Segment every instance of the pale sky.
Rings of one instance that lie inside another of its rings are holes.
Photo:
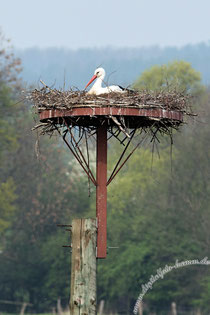
[[[190,43],[206,42],[210,40],[210,0],[117,0],[56,0],[0,0],[0,26],[6,37],[9,37],[16,48],[24,48],[37,46],[42,48],[51,47],[65,47],[74,49],[84,47],[103,47],[107,46],[126,47],[135,47],[155,45],[166,46],[181,46]]]

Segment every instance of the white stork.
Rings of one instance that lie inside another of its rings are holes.
[[[126,92],[126,89],[120,86],[114,85],[109,86],[105,87],[102,87],[102,83],[105,77],[105,70],[102,68],[97,68],[94,73],[93,77],[91,79],[87,84],[85,87],[85,90],[96,78],[96,81],[92,87],[88,92],[88,94],[92,94],[96,95],[105,94],[113,92],[122,93]]]

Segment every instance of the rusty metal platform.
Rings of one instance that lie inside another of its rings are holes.
[[[90,126],[94,126],[96,127],[101,125],[101,119],[105,120],[105,124],[108,126],[113,126],[114,124],[113,120],[108,119],[112,116],[117,117],[124,117],[126,127],[131,128],[137,128],[142,125],[146,126],[148,123],[148,126],[156,120],[162,120],[166,123],[170,124],[175,123],[179,123],[183,121],[183,113],[179,111],[174,111],[158,108],[145,108],[123,107],[103,106],[105,107],[89,107],[85,106],[83,107],[73,107],[70,109],[64,109],[60,110],[56,109],[50,109],[44,110],[40,112],[40,119],[43,123],[47,119],[56,121],[62,123],[62,118],[71,118],[71,123],[74,123],[75,125],[87,127]]]

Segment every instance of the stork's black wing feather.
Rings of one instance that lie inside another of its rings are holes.
[[[118,85],[120,89],[123,89],[121,90],[126,91],[130,94],[134,94],[136,92],[134,90],[126,88],[123,87]]]

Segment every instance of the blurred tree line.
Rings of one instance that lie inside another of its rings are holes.
[[[164,137],[159,145],[160,158],[152,153],[150,146],[145,145],[140,148],[110,186],[108,194],[108,246],[119,248],[109,250],[107,260],[98,260],[98,300],[104,299],[106,309],[132,313],[134,305],[142,289],[141,285],[147,283],[151,275],[155,275],[158,268],[163,268],[167,265],[173,265],[177,259],[181,261],[210,257],[210,155],[209,144],[210,92],[201,86],[199,74],[185,62],[173,63],[175,73],[180,79],[182,88],[187,88],[189,84],[186,74],[191,81],[190,88],[198,93],[194,107],[199,116],[189,121],[174,136],[172,162],[170,153],[171,147],[169,141]],[[61,247],[69,242],[68,233],[57,228],[56,223],[69,224],[73,218],[95,216],[95,208],[94,193],[89,199],[87,179],[76,165],[76,162],[57,137],[43,137],[40,141],[40,154],[38,160],[35,155],[36,134],[31,132],[35,118],[32,107],[21,102],[22,84],[19,79],[20,63],[8,49],[0,48],[0,150],[0,238],[0,300],[11,301],[28,302],[32,304],[28,312],[46,312],[56,305],[56,301],[60,296],[63,306],[67,305],[69,297],[70,259],[69,250]],[[201,309],[204,315],[210,312],[209,298],[210,292],[210,266],[189,266],[172,271],[156,282],[144,297],[144,306],[147,311],[155,311],[159,314],[165,314],[174,300],[179,307]],[[161,88],[165,83],[163,79],[158,80],[162,67],[146,71],[135,83],[137,89],[142,83],[151,86],[151,78],[156,79],[155,84]],[[111,143],[109,154],[110,170],[122,148],[117,144]],[[10,312],[19,311],[14,305],[0,304],[0,310]],[[170,76],[170,64],[166,68]]]
[[[29,83],[34,83],[38,84],[40,77],[51,86],[52,84],[58,88],[63,86],[65,80],[66,86],[75,86],[82,90],[87,83],[92,72],[100,65],[106,70],[107,75],[105,79],[108,84],[119,84],[123,86],[128,86],[145,70],[159,64],[166,64],[175,60],[184,60],[191,63],[192,67],[202,74],[202,79],[205,84],[210,84],[210,66],[209,62],[210,48],[210,42],[206,43],[187,45],[180,47],[165,47],[153,46],[149,47],[125,48],[108,47],[100,48],[83,48],[76,50],[64,48],[51,48],[41,49],[34,47],[27,49],[16,51],[16,53],[21,59],[23,63],[23,70],[21,75],[24,80]]]

